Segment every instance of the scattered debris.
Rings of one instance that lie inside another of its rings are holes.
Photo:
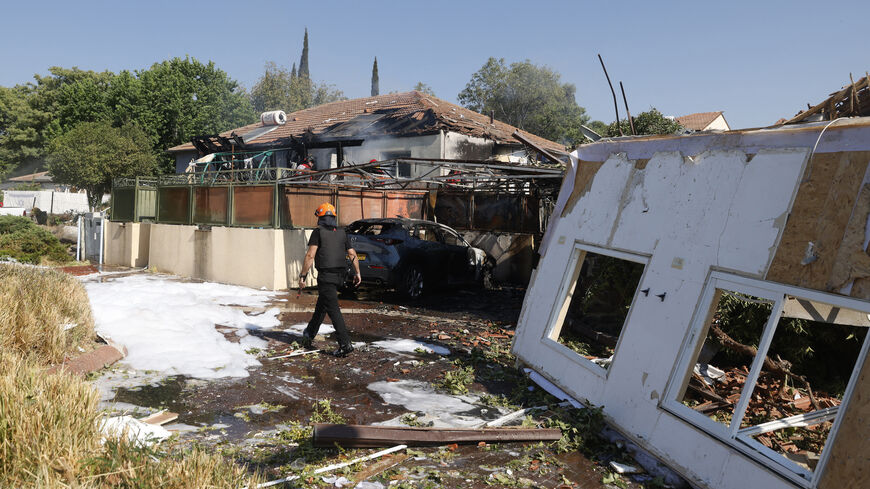
[[[314,447],[329,447],[337,444],[342,447],[369,448],[388,446],[399,442],[410,446],[438,446],[450,443],[471,444],[482,442],[495,443],[527,441],[555,441],[561,439],[562,433],[559,429],[525,428],[488,428],[484,429],[468,428],[391,427],[383,426],[359,425],[315,424],[313,432]]]
[[[99,428],[105,438],[117,438],[124,437],[131,441],[135,441],[140,444],[145,445],[150,445],[157,443],[170,437],[171,433],[167,430],[157,425],[145,423],[131,416],[125,415],[105,418],[99,423]]]

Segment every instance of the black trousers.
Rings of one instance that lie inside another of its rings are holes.
[[[316,336],[325,316],[328,314],[333,324],[337,337],[337,341],[341,347],[350,346],[351,342],[349,336],[338,302],[337,285],[335,284],[318,281],[318,298],[313,315],[303,334],[312,339]]]

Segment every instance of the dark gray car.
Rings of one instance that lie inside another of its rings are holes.
[[[473,247],[457,232],[449,227],[430,221],[400,218],[375,218],[355,221],[346,228],[352,246],[359,256],[360,269],[363,283],[379,285],[395,289],[405,297],[416,298],[433,289],[449,286],[479,285],[488,286],[491,279],[493,261],[483,250]]]

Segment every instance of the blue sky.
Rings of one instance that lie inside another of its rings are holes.
[[[299,58],[304,27],[309,27],[311,76],[333,84],[351,98],[369,95],[372,58],[378,56],[381,92],[410,90],[419,80],[429,84],[439,97],[452,101],[490,55],[512,61],[527,59],[560,72],[564,81],[577,85],[577,101],[595,119],[613,121],[612,98],[595,54],[602,53],[614,83],[623,80],[634,114],[654,106],[669,116],[722,109],[732,128],[764,126],[821,100],[847,82],[850,71],[857,79],[870,69],[870,1],[830,2],[794,1],[671,2],[499,1],[323,1],[317,2],[265,1],[81,1],[5,2],[0,19],[0,86],[24,83],[53,65],[98,70],[142,69],[169,57],[190,55],[201,60],[211,60],[249,89],[256,81],[268,60],[288,66]]]

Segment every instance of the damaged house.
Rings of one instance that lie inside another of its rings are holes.
[[[574,154],[541,247],[541,257],[526,295],[513,348],[520,361],[574,398],[599,406],[615,428],[677,470],[696,486],[710,488],[821,488],[868,487],[870,460],[870,364],[867,360],[870,303],[870,117],[842,118],[842,107],[864,107],[866,79],[853,91],[802,115],[829,114],[828,120],[753,130],[611,139],[581,146]]]
[[[264,119],[259,122],[225,132],[219,135],[195,137],[192,142],[171,148],[167,151],[175,156],[177,173],[183,173],[192,160],[211,153],[239,151],[252,152],[270,152],[269,167],[293,168],[309,158],[315,171],[377,161],[404,159],[494,160],[505,162],[523,163],[529,160],[523,145],[511,135],[518,129],[488,116],[417,91],[411,91],[329,103],[287,114],[284,122]],[[431,165],[404,162],[396,165],[395,174],[402,177],[417,177],[431,170]],[[521,131],[522,136],[542,148],[558,153],[565,149],[562,145]]]

